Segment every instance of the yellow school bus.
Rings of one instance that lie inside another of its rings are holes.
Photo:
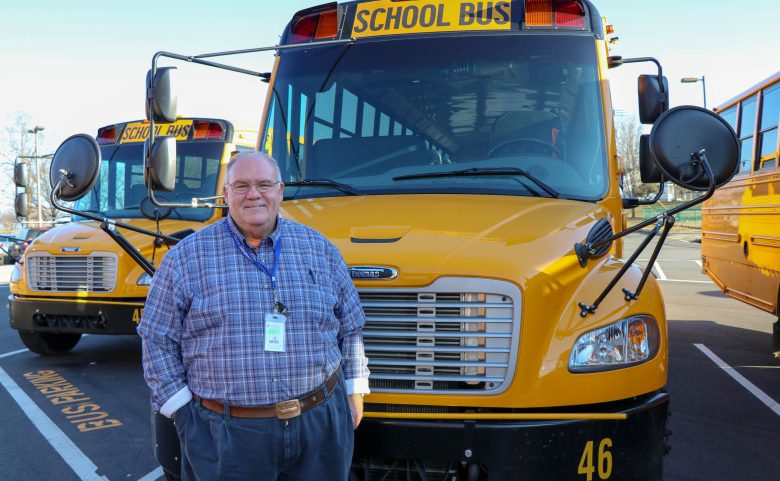
[[[318,229],[339,247],[358,290],[367,321],[363,333],[371,372],[364,419],[356,433],[351,481],[440,479],[450,481],[662,479],[669,397],[665,390],[668,368],[667,323],[659,284],[634,262],[655,234],[662,233],[648,264],[653,262],[679,211],[707,198],[736,172],[737,137],[727,123],[712,112],[693,107],[668,109],[667,83],[655,58],[622,59],[609,54],[609,28],[591,2],[576,0],[530,0],[479,2],[467,0],[375,0],[325,4],[295,13],[275,47],[194,55],[155,53],[147,80],[147,111],[153,126],[176,117],[171,87],[174,67],[157,65],[166,58],[250,74],[269,83],[257,144],[277,159],[285,186],[280,215]],[[621,196],[621,168],[616,151],[607,69],[634,62],[655,62],[658,74],[639,76],[640,121],[654,126],[640,155],[644,180],[657,183],[664,178],[706,194],[634,227],[623,226],[622,209],[643,202]],[[145,172],[150,193],[175,187],[189,178],[167,176],[177,165],[171,137],[151,139]],[[68,153],[93,141],[82,138],[63,144],[52,159],[52,190],[77,198],[89,190],[89,182],[73,178],[81,164]],[[154,414],[156,455],[170,480],[179,473],[178,439],[169,419]],[[275,49],[273,71],[257,72],[216,62],[215,57]],[[652,233],[628,259],[623,258],[622,237],[654,223]],[[133,283],[142,271],[135,269],[124,282]],[[188,227],[172,224],[167,232]]]
[[[347,38],[348,43],[278,51],[262,120],[260,142],[279,161],[286,184],[282,214],[324,232],[344,254],[368,319],[364,333],[371,374],[365,419],[356,434],[353,476],[364,481],[387,479],[507,480],[512,479],[660,479],[668,402],[664,388],[667,372],[666,322],[660,290],[652,278],[639,300],[627,305],[621,296],[608,299],[595,315],[582,318],[578,301],[596,298],[621,265],[619,240],[609,254],[582,268],[572,248],[599,225],[609,232],[623,230],[612,112],[606,75],[609,61],[602,16],[589,2],[521,2],[423,1],[372,1],[325,5],[297,13],[282,35],[282,46]],[[643,354],[597,356],[614,348],[598,344],[598,338],[622,343],[633,332],[643,339]],[[629,285],[639,280],[641,270],[633,266],[623,280]]]
[[[115,230],[112,225],[76,216],[71,223],[55,227],[32,243],[11,274],[9,306],[11,327],[17,329],[22,342],[32,351],[42,355],[61,354],[73,348],[83,334],[134,334],[141,315],[151,276],[135,262],[130,251],[134,248],[156,265],[168,249],[167,244],[135,232],[128,232],[129,251],[122,249],[110,236]],[[181,237],[223,217],[221,208],[160,208],[149,202],[144,181],[144,142],[149,136],[149,121],[134,121],[114,124],[99,129],[97,140],[102,156],[98,179],[89,194],[75,202],[75,209],[110,219],[121,219],[132,226]],[[194,199],[213,199],[221,194],[222,168],[234,150],[254,148],[257,133],[237,130],[226,120],[203,118],[179,118],[175,122],[155,125],[155,133],[176,138],[179,156],[176,191],[156,194],[160,199],[176,202],[192,203]],[[106,224],[108,231],[101,230],[101,224]]]
[[[780,169],[778,165],[778,120],[780,116],[780,71],[714,109],[737,131],[740,141],[740,170],[736,177],[702,206],[702,262],[704,270],[727,295],[775,315],[779,315],[780,283]],[[780,356],[780,324],[774,324],[774,352]]]

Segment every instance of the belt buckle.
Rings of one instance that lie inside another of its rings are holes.
[[[299,399],[292,399],[294,400],[283,401],[275,404],[276,416],[279,419],[288,419],[296,417],[301,414],[301,407]]]

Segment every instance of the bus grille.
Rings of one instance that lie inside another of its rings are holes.
[[[91,292],[108,293],[115,289],[117,274],[117,257],[114,253],[103,252],[95,253],[85,256],[56,256],[43,252],[36,252],[27,254],[25,260],[30,287],[32,291],[55,292]]]
[[[514,371],[513,367],[517,356],[520,310],[520,292],[514,285],[494,280],[445,278],[438,281],[428,288],[416,289],[358,289],[367,320],[363,331],[366,352],[371,373],[369,380],[372,392],[449,393],[493,394],[506,388]]]

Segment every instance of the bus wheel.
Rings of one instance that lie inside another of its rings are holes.
[[[778,317],[778,320],[774,322],[773,327],[773,354],[776,359],[780,360],[780,317]]]
[[[56,355],[65,353],[71,350],[80,340],[81,334],[63,333],[55,333],[19,331],[19,335],[24,345],[32,352],[42,355]]]

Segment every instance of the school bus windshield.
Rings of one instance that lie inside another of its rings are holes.
[[[141,218],[140,204],[148,196],[143,177],[143,143],[105,145],[101,147],[102,159],[98,181],[90,194],[77,201],[75,209],[101,213],[112,218]],[[177,142],[177,167],[175,192],[155,192],[155,197],[159,200],[170,202],[189,203],[193,197],[213,197],[217,191],[217,181],[224,145],[222,141]],[[214,210],[203,208],[177,208],[172,211],[170,218],[197,221],[205,221],[212,216]]]
[[[367,194],[412,193],[462,193],[516,195],[544,195],[534,183],[521,176],[434,176],[463,169],[521,168],[566,198],[594,201],[602,198],[608,188],[603,115],[593,36],[579,35],[479,34],[360,39],[355,44],[282,51],[261,145],[280,162],[285,183],[308,179],[331,179],[351,186]],[[335,188],[306,186],[284,190],[288,198],[344,194]],[[435,174],[426,177],[404,178],[418,174]]]

